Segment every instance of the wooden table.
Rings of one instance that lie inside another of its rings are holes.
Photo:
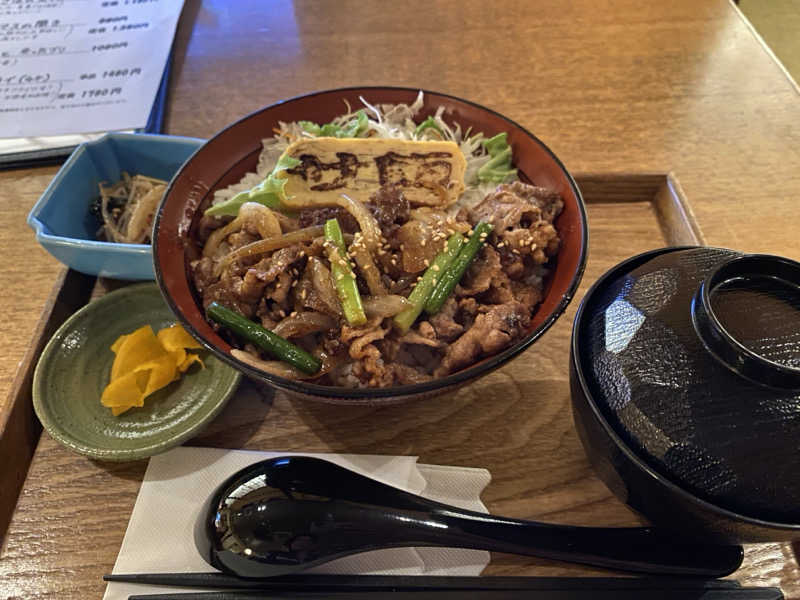
[[[647,173],[676,175],[708,244],[800,258],[796,198],[800,192],[800,99],[797,86],[788,80],[733,5],[724,0],[679,0],[644,3],[632,0],[406,2],[402,8],[376,0],[324,2],[187,2],[177,35],[166,131],[205,138],[237,118],[273,101],[315,89],[361,84],[413,85],[466,97],[509,115],[543,139],[573,172],[593,172],[607,178],[626,173]],[[194,444],[261,449],[420,455],[423,462],[487,467],[494,477],[483,498],[494,513],[580,524],[632,524],[638,521],[592,474],[568,417],[567,344],[575,302],[566,316],[531,350],[512,364],[457,394],[429,401],[379,409],[330,407],[293,401],[246,387],[249,398],[235,402]],[[0,352],[0,451],[4,465],[0,497],[0,533],[28,466],[28,447],[36,451],[5,538],[0,566],[0,597],[100,598],[104,586],[99,577],[113,565],[146,463],[115,465],[93,462],[62,449],[45,433],[35,447],[38,431],[30,416],[28,367],[37,349],[30,346],[45,325],[40,317],[62,268],[36,244],[23,219],[56,170],[49,167],[0,173],[0,274],[5,299],[0,308],[4,344]],[[653,205],[645,201],[589,204],[592,250],[582,290],[616,261],[674,239],[666,232],[660,241]],[[800,568],[790,543],[748,546],[746,564],[736,577],[748,585],[780,585],[788,598],[800,599]],[[497,555],[487,574],[600,574],[592,570],[553,562]]]

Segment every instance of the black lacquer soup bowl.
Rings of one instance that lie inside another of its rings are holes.
[[[586,295],[575,319],[571,352],[571,382],[574,418],[580,437],[597,472],[617,496],[657,524],[694,536],[728,542],[767,541],[800,538],[800,263],[767,255],[746,255],[726,249],[703,248],[666,248],[634,257],[606,273]]]

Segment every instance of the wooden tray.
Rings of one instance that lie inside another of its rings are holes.
[[[676,178],[670,174],[583,174],[576,177],[587,203],[590,231],[589,261],[580,291],[566,313],[536,345],[502,369],[451,395],[389,407],[345,407],[295,401],[270,389],[246,381],[223,412],[191,445],[267,450],[417,455],[426,463],[486,467],[494,477],[483,498],[492,513],[583,525],[633,525],[641,520],[615,498],[592,473],[573,426],[569,401],[568,352],[572,320],[583,293],[602,273],[625,258],[659,246],[704,244],[703,236]],[[14,384],[12,400],[0,416],[0,456],[16,458],[0,462],[0,532],[9,524],[0,564],[0,574],[20,595],[33,596],[58,593],[63,597],[101,597],[104,586],[100,577],[113,566],[147,461],[120,464],[98,463],[67,451],[41,432],[31,407],[31,378],[42,347],[62,321],[92,297],[124,284],[65,271],[56,285]],[[781,586],[787,597],[800,599],[798,559],[791,544],[759,544],[748,548],[745,564],[735,575],[743,584]],[[603,575],[600,570],[529,558],[496,554],[485,574],[568,575]]]

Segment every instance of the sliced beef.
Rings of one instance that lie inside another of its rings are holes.
[[[400,264],[406,273],[420,273],[426,269],[444,247],[445,239],[434,239],[435,231],[432,227],[420,221],[415,220],[402,225],[393,237],[399,242],[400,258]]]
[[[304,209],[300,212],[298,224],[300,228],[319,225],[324,225],[329,219],[336,218],[343,232],[348,233],[354,233],[360,230],[358,223],[354,217],[347,211],[340,207],[321,207]]]
[[[284,301],[290,289],[292,278],[290,274],[290,268],[301,256],[302,248],[299,244],[277,250],[269,257],[261,260],[246,270],[239,286],[234,290],[243,302],[256,303],[264,293],[267,286],[275,282],[272,293],[277,292],[280,299],[274,298],[280,302]]]
[[[511,281],[506,277],[501,280],[493,282],[489,290],[480,296],[481,301],[487,304],[504,304],[515,300],[515,297],[511,287]]]
[[[542,293],[540,287],[535,287],[531,285],[516,281],[510,281],[511,292],[514,298],[525,307],[529,314],[532,314],[534,309],[542,299]]]
[[[289,294],[291,290],[291,286],[293,279],[292,275],[286,271],[281,271],[278,275],[275,281],[267,287],[264,293],[265,298],[272,301],[285,313],[290,312],[289,305]]]
[[[498,253],[491,246],[485,245],[478,256],[472,263],[465,274],[461,282],[456,289],[456,295],[460,297],[473,296],[486,291],[490,288],[492,281],[498,279],[504,275],[502,267]]]
[[[383,232],[385,237],[389,237],[392,231],[398,226],[407,222],[409,218],[410,205],[401,190],[392,185],[383,186],[376,192],[370,196],[370,201],[367,206],[379,224]]]
[[[204,308],[215,301],[236,311],[249,318],[257,315],[262,321],[282,319],[281,310],[285,313],[288,307],[286,300],[292,281],[292,264],[302,257],[301,245],[279,249],[269,257],[260,260],[248,267],[238,263],[223,272],[219,278],[215,277],[213,271],[214,261],[207,256],[194,263],[193,273],[198,292],[201,294]],[[272,301],[264,306],[264,299]]]
[[[552,224],[562,210],[564,205],[563,200],[557,191],[548,188],[527,184],[517,181],[510,184],[506,184],[511,192],[532,204],[536,205],[542,212],[542,219]]]
[[[269,259],[264,259],[246,271],[235,291],[237,295],[242,301],[250,303],[255,303],[259,301],[262,296],[267,283],[264,276],[266,269],[260,266],[265,262],[270,263]]]
[[[432,339],[423,335],[417,331],[411,330],[398,339],[399,342],[406,344],[413,344],[426,346],[434,348],[442,347],[444,343],[435,339]]]
[[[513,229],[505,232],[500,236],[509,247],[523,255],[530,255],[536,264],[544,264],[549,258],[557,252],[560,243],[557,232],[551,224],[542,221],[528,229],[523,228]]]
[[[380,324],[382,319],[376,318],[371,320],[364,327],[354,328],[344,324],[342,328],[340,337],[343,343],[349,344],[349,355],[353,362],[351,373],[364,384],[374,387],[383,387],[392,385],[394,377],[392,370],[387,366],[379,350],[374,343],[384,339],[390,327],[382,328]]]
[[[196,236],[196,240],[201,244],[205,244],[212,232],[221,227],[231,220],[231,218],[226,219],[204,215],[200,219],[194,234]]]
[[[458,310],[456,314],[456,319],[465,329],[469,329],[473,324],[478,313],[480,306],[475,298],[471,297],[463,298],[458,301]]]
[[[255,316],[257,316],[260,321],[262,326],[266,329],[271,330],[278,324],[279,320],[272,317],[272,312],[270,309],[270,303],[267,303],[266,299],[262,298],[259,302]]]
[[[223,281],[219,281],[207,287],[203,295],[203,307],[207,308],[212,302],[216,302],[241,314],[246,317],[250,318],[255,314],[256,304],[242,301],[233,291],[233,286]]]
[[[461,285],[457,286],[455,294],[459,297],[466,297],[473,296],[478,298],[481,303],[500,304],[514,300],[511,291],[511,282],[504,270],[498,253],[492,246],[485,246],[478,257],[469,268]]]
[[[498,239],[498,246],[508,248],[513,254],[530,255],[536,263],[542,264],[558,251],[559,239],[553,222],[563,208],[563,201],[558,193],[547,189],[518,182],[509,184],[502,184],[493,192],[488,195],[469,212],[469,220],[474,224],[481,220],[488,221],[494,225],[494,233]]]
[[[260,239],[260,236],[254,235],[243,230],[231,234],[226,238],[231,250],[235,250],[254,242]]]
[[[322,345],[326,353],[331,356],[337,356],[347,351],[347,345],[341,341],[338,330],[330,330],[324,334],[322,341]]]
[[[209,257],[204,257],[192,263],[191,262],[192,275],[196,289],[199,294],[203,295],[206,289],[216,282],[219,279],[214,274],[214,261]]]
[[[438,377],[447,375],[473,363],[483,356],[495,354],[513,344],[522,336],[530,321],[530,313],[523,304],[513,301],[506,304],[488,307],[487,311],[478,314],[472,327],[454,342],[449,345],[440,365],[433,374]]]
[[[414,367],[402,364],[395,363],[390,365],[394,378],[395,383],[401,385],[408,385],[422,383],[432,380],[433,376],[422,372]]]
[[[458,305],[455,297],[449,297],[439,312],[430,317],[429,323],[435,331],[437,337],[442,340],[449,342],[453,340],[463,333],[465,327],[454,320],[458,309]],[[419,327],[422,328],[422,323]]]
[[[504,244],[496,249],[500,256],[501,266],[510,279],[517,280],[523,278],[526,272],[526,268],[524,258],[519,252],[513,252],[510,246]]]
[[[430,323],[426,321],[423,321],[418,324],[417,330],[420,335],[430,340],[437,341],[437,336],[436,332]]]

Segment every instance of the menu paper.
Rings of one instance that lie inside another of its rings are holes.
[[[183,0],[0,0],[0,139],[136,129],[146,126],[170,50]]]

